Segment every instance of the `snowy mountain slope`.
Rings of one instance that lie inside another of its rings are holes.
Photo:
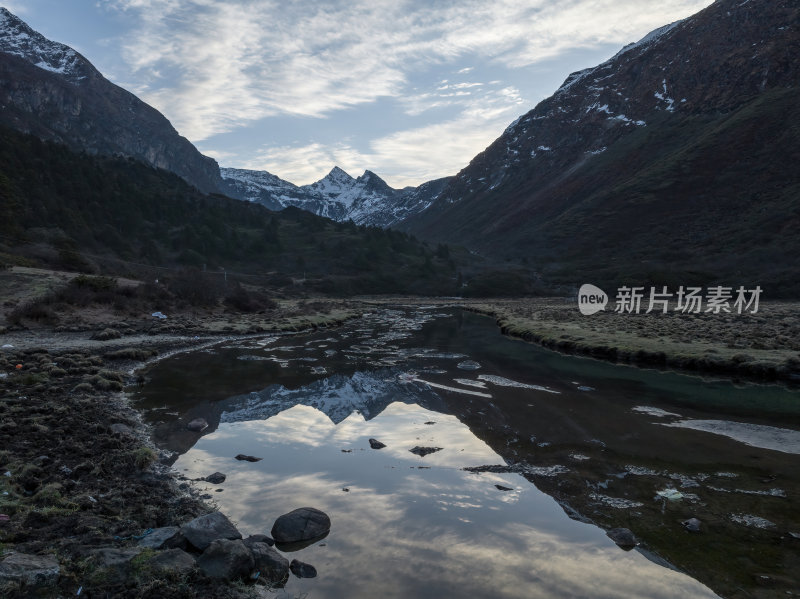
[[[65,144],[73,149],[91,154],[127,156],[174,173],[204,192],[219,192],[223,185],[217,162],[203,155],[187,140],[179,135],[163,115],[130,93],[105,79],[87,59],[68,46],[47,39],[6,9],[0,6],[0,124],[45,139]]]
[[[297,186],[265,171],[257,171],[229,168],[220,169],[222,176],[238,197],[278,210],[289,206],[293,206],[339,221],[353,220],[356,224],[388,227],[423,210],[433,202],[448,179],[442,179],[426,183],[418,187],[411,187],[400,190],[393,189],[374,173],[368,170],[355,179],[338,167],[334,167],[328,175],[316,182],[305,186]]]

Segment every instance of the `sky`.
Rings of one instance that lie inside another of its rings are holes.
[[[599,64],[655,28],[686,17],[711,4],[711,0],[283,0],[0,0],[1,4],[45,36],[77,49],[109,79],[160,110],[185,137],[224,166],[268,171],[299,185],[321,179],[335,164],[356,177],[369,168],[397,188],[457,173],[502,133],[511,122],[553,93],[571,72]]]

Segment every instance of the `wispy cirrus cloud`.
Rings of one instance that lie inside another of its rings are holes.
[[[282,146],[265,146],[242,164],[243,168],[269,171],[297,184],[309,183],[319,179],[333,165],[339,166],[354,176],[358,176],[367,168],[375,171],[394,187],[399,188],[455,173],[466,165],[472,157],[500,134],[511,120],[522,111],[522,98],[514,87],[498,87],[496,81],[483,90],[484,84],[470,86],[481,90],[474,95],[446,97],[447,104],[458,107],[454,117],[432,124],[404,129],[371,139],[366,150],[360,152],[351,142],[345,141],[329,144],[316,143]],[[415,98],[408,98],[409,111],[415,110]],[[420,96],[436,95],[436,90]]]
[[[439,3],[387,0],[331,0],[309,3],[239,0],[104,0],[104,4],[135,16],[138,22],[124,42],[124,57],[136,75],[136,91],[170,117],[181,132],[196,142],[269,116],[292,115],[319,118],[345,108],[405,95],[412,72],[474,54],[511,68],[525,67],[573,48],[631,42],[653,28],[689,14],[709,4],[711,0],[566,0],[557,3],[545,0],[502,0],[489,3],[479,0]],[[418,98],[417,110],[422,110],[422,98]],[[429,98],[435,105],[441,98]]]

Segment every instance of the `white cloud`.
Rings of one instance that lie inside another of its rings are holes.
[[[266,147],[242,167],[257,170],[266,170],[296,184],[310,183],[323,177],[335,164],[356,177],[367,169],[375,171],[393,187],[400,188],[458,172],[479,152],[501,133],[512,119],[521,112],[522,98],[513,86],[488,91],[476,97],[449,99],[460,108],[455,117],[439,123],[395,132],[372,140],[368,152],[361,152],[344,142],[328,145],[313,143],[301,146]]]
[[[125,41],[125,57],[140,82],[134,90],[165,113],[182,133],[196,142],[268,116],[289,115],[323,117],[336,110],[405,94],[410,73],[427,65],[442,64],[474,53],[510,67],[526,66],[573,48],[633,42],[651,29],[687,15],[709,4],[710,0],[536,0],[465,1],[457,3],[418,3],[389,0],[334,0],[310,3],[289,3],[264,0],[105,0],[105,4],[138,16],[138,24]]]

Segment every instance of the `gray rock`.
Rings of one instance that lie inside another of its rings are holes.
[[[325,535],[330,531],[331,521],[327,514],[315,508],[303,507],[281,516],[277,519],[272,528],[271,534],[277,543],[293,543],[313,540]]]
[[[214,484],[219,484],[223,483],[226,479],[226,475],[220,472],[216,472],[204,478],[205,481]]]
[[[245,540],[245,544],[250,550],[254,560],[254,568],[258,575],[259,579],[281,586],[285,584],[289,576],[289,561],[266,543],[256,542],[248,544]]]
[[[615,528],[607,531],[607,536],[613,540],[619,547],[625,550],[633,549],[639,542],[633,533],[628,528]]]
[[[180,530],[181,534],[191,546],[201,551],[205,550],[213,541],[223,539],[230,540],[241,539],[242,536],[232,523],[219,511],[201,516],[183,525]]]
[[[134,436],[134,431],[130,427],[122,423],[115,423],[110,426],[111,431],[115,434],[122,436]]]
[[[198,566],[208,577],[230,581],[238,579],[248,579],[253,572],[255,564],[254,558],[251,552],[241,540],[218,539],[209,544],[197,561]]]
[[[175,540],[178,535],[180,530],[179,527],[172,526],[154,529],[151,533],[139,540],[137,544],[139,547],[155,549],[160,549],[166,546],[169,546],[170,542]]]
[[[200,432],[208,427],[207,421],[203,418],[197,418],[190,421],[187,425],[187,429],[191,431]]]
[[[299,578],[314,578],[318,575],[315,567],[309,564],[300,561],[294,558],[289,566],[292,573]]]
[[[195,558],[183,550],[177,549],[169,549],[158,553],[147,562],[155,570],[161,572],[175,573],[181,575],[189,572],[196,567]]]
[[[495,486],[498,490],[506,492],[508,491],[512,491],[514,489],[512,488],[497,484],[495,484]]]
[[[682,524],[688,531],[693,532],[701,532],[701,521],[695,517],[689,519],[682,522]]]
[[[426,447],[416,446],[410,450],[410,452],[420,456],[420,457],[424,457],[429,454],[437,452],[442,450],[444,448],[436,447]]]
[[[94,549],[90,552],[92,565],[99,571],[104,571],[104,576],[110,580],[123,580],[129,575],[130,569],[130,562],[145,549],[138,547],[128,548],[106,547]]]
[[[373,438],[369,438],[369,443],[372,449],[381,449],[386,447],[387,446],[383,443]]]
[[[235,459],[240,461],[257,462],[262,460],[262,458],[243,454],[239,454],[235,456]]]
[[[34,555],[12,552],[0,564],[0,582],[21,583],[32,586],[48,586],[56,583],[60,573],[59,563],[55,557],[50,555]]]
[[[249,546],[254,543],[265,543],[270,546],[273,546],[275,543],[274,539],[264,534],[255,534],[248,537],[244,539],[244,543]]]

